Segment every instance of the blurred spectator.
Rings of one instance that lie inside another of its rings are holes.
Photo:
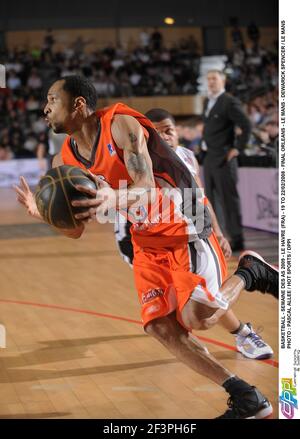
[[[179,141],[181,145],[187,148],[189,148],[189,146],[193,139],[193,133],[191,128],[189,125],[189,120],[187,120],[182,122],[181,123],[181,124],[177,126],[179,137]]]
[[[35,147],[36,156],[38,159],[42,159],[47,157],[49,152],[49,146],[48,135],[45,133],[41,133],[38,138],[38,140]]]
[[[11,70],[8,72],[7,83],[7,87],[13,90],[15,90],[21,87],[21,81],[15,70]]]
[[[45,121],[44,116],[40,116],[39,118],[35,120],[32,124],[32,129],[35,134],[38,135],[46,131],[47,129],[47,125]]]
[[[246,49],[243,47],[235,47],[228,54],[228,61],[225,69],[228,79],[227,84],[227,88],[229,92],[243,101],[251,123],[252,129],[252,133],[245,152],[246,158],[242,155],[238,158],[241,165],[262,166],[276,165],[276,160],[273,156],[277,154],[278,148],[276,137],[276,132],[278,129],[278,49],[275,43],[273,49],[267,50],[259,45],[259,29],[255,29],[255,24],[251,31],[251,44]],[[274,143],[270,137],[268,131],[272,132]]]
[[[187,39],[187,49],[190,51],[198,51],[199,49],[199,45],[197,41],[194,36],[195,35],[189,35],[189,37]]]
[[[17,157],[23,154],[36,154],[36,149],[28,150],[34,145],[32,135],[39,146],[39,136],[49,131],[40,112],[44,104],[45,94],[49,85],[59,77],[74,74],[82,74],[91,78],[97,90],[99,98],[117,97],[173,95],[189,94],[193,95],[197,93],[200,58],[199,45],[193,35],[180,39],[171,47],[165,47],[161,33],[156,27],[151,34],[144,28],[140,34],[139,44],[130,51],[110,43],[103,49],[88,53],[84,50],[90,41],[84,41],[80,35],[70,46],[61,51],[53,52],[55,41],[50,29],[45,36],[43,46],[30,51],[22,50],[12,50],[0,54],[0,63],[5,64],[7,72],[7,89],[0,89],[0,144],[13,151]],[[226,67],[228,91],[242,100],[245,104],[253,127],[266,127],[267,122],[274,122],[278,125],[278,59],[277,46],[272,50],[266,50],[256,42],[246,49],[241,42],[240,30],[237,23],[231,25],[235,33],[233,37],[237,43],[228,56],[228,62]],[[197,152],[195,127],[185,125],[183,129],[185,137],[182,142]],[[256,138],[247,145],[255,151],[259,146],[260,138]],[[29,138],[29,149],[24,148],[25,142]]]
[[[252,21],[248,26],[247,29],[247,33],[248,37],[252,42],[256,44],[259,42],[260,36],[260,31],[256,24]]]
[[[151,46],[154,51],[160,51],[162,47],[163,41],[163,37],[158,28],[156,27],[151,35]]]
[[[52,29],[48,29],[47,33],[44,38],[43,49],[43,50],[47,52],[47,51],[51,53],[52,51],[53,45],[55,44],[55,40],[52,33]]]
[[[196,117],[190,118],[182,122],[179,126],[178,134],[179,134],[180,144],[193,151],[196,156],[200,153],[201,149],[201,144],[203,133],[204,124],[201,115]]]
[[[40,109],[40,103],[38,99],[32,94],[28,96],[25,106],[27,111],[28,111],[32,112],[37,111]]]
[[[278,150],[279,134],[279,128],[277,123],[273,121],[270,121],[265,124],[254,130],[254,132],[264,145],[276,151]]]
[[[38,142],[37,141],[36,135],[32,132],[28,134],[26,139],[24,143],[24,149],[31,152],[35,152],[37,145]]]
[[[9,160],[14,159],[13,154],[9,146],[6,146],[2,144],[0,144],[0,161]]]
[[[143,49],[147,49],[149,47],[150,41],[150,35],[145,27],[140,33],[139,36],[140,45]]]
[[[36,69],[32,69],[32,71],[27,81],[27,86],[33,90],[40,89],[42,86],[42,82],[41,77],[37,74],[37,70]]]
[[[260,124],[262,120],[262,114],[256,106],[252,103],[253,104],[249,104],[247,113],[252,124],[252,126],[256,126]]]
[[[0,99],[0,143],[14,152],[16,157],[35,156],[40,134],[49,132],[40,110],[44,106],[45,94],[49,84],[59,77],[74,74],[81,74],[91,77],[97,90],[99,97],[169,95],[188,93],[195,94],[197,90],[197,80],[200,57],[193,38],[189,39],[185,44],[185,50],[174,47],[168,49],[162,46],[162,38],[158,35],[154,35],[155,50],[145,43],[147,39],[144,35],[144,43],[130,51],[109,44],[105,49],[86,54],[83,50],[87,42],[80,37],[68,48],[62,52],[53,52],[54,38],[49,30],[42,47],[31,51],[19,50],[2,53],[0,62],[5,64],[8,72],[6,89],[1,90]],[[42,147],[38,146],[40,152]]]
[[[76,40],[74,42],[72,46],[74,53],[75,56],[80,56],[84,51],[86,46],[90,44],[93,40],[91,39],[84,40],[82,36],[78,36]]]
[[[243,37],[242,33],[238,25],[238,23],[237,23],[232,27],[231,32],[231,37],[233,44],[236,48],[241,48],[244,46]]]

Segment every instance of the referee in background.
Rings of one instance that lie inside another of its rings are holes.
[[[240,101],[225,92],[225,84],[226,78],[224,73],[218,70],[210,70],[207,75],[208,91],[208,97],[204,103],[204,128],[202,149],[206,151],[205,159],[203,163],[206,195],[212,202],[215,209],[216,207],[215,193],[220,201],[224,216],[226,230],[231,242],[232,251],[239,251],[244,249],[244,240],[242,226],[240,200],[237,188],[237,170],[238,168],[237,157],[242,149],[244,149],[249,139],[251,131],[251,125],[249,120],[243,110]],[[235,134],[237,126],[239,129],[239,136]]]

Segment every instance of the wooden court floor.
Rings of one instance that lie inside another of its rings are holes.
[[[0,418],[200,418],[213,418],[225,412],[227,396],[223,389],[197,374],[178,361],[159,343],[145,334],[140,323],[139,306],[135,291],[131,269],[121,260],[115,245],[111,225],[91,225],[81,240],[71,240],[57,235],[46,226],[33,221],[18,207],[10,190],[0,190],[0,229],[0,324],[5,326],[7,334],[7,347],[0,350]],[[262,361],[247,360],[234,350],[234,337],[219,326],[196,335],[205,338],[205,345],[227,368],[258,387],[271,401],[277,418],[278,383],[278,321],[277,302],[270,296],[244,292],[234,309],[241,320],[252,323],[255,328],[259,327],[265,340],[271,344],[275,352],[274,360]],[[246,230],[248,248],[259,251],[273,263],[277,263],[277,236],[262,232]],[[229,264],[231,271],[236,266],[236,258],[232,258]]]

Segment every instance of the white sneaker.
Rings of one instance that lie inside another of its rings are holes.
[[[271,347],[254,331],[252,326],[250,323],[246,323],[239,333],[235,335],[236,339],[236,346],[238,351],[242,353],[246,357],[252,359],[267,359],[273,357],[273,351]]]

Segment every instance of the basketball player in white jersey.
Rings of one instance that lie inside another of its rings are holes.
[[[232,310],[229,310],[219,321],[225,329],[235,336],[236,346],[237,350],[242,353],[245,357],[252,359],[266,359],[272,357],[273,353],[272,349],[253,329],[252,324],[240,322]],[[162,109],[156,108],[147,112],[146,115],[152,122],[160,135],[170,146],[176,153],[190,171],[199,187],[203,187],[200,177],[200,171],[198,163],[193,152],[184,147],[180,146],[174,118],[170,113]],[[130,265],[132,265],[133,255],[133,247],[131,241],[130,229],[131,223],[124,221],[124,217],[117,215],[115,226],[115,236],[120,253],[123,259]],[[220,228],[214,211],[209,201],[208,202],[209,209],[211,216],[213,229],[218,239],[221,248],[226,258],[230,258],[231,254],[231,250],[229,242],[224,236]]]

